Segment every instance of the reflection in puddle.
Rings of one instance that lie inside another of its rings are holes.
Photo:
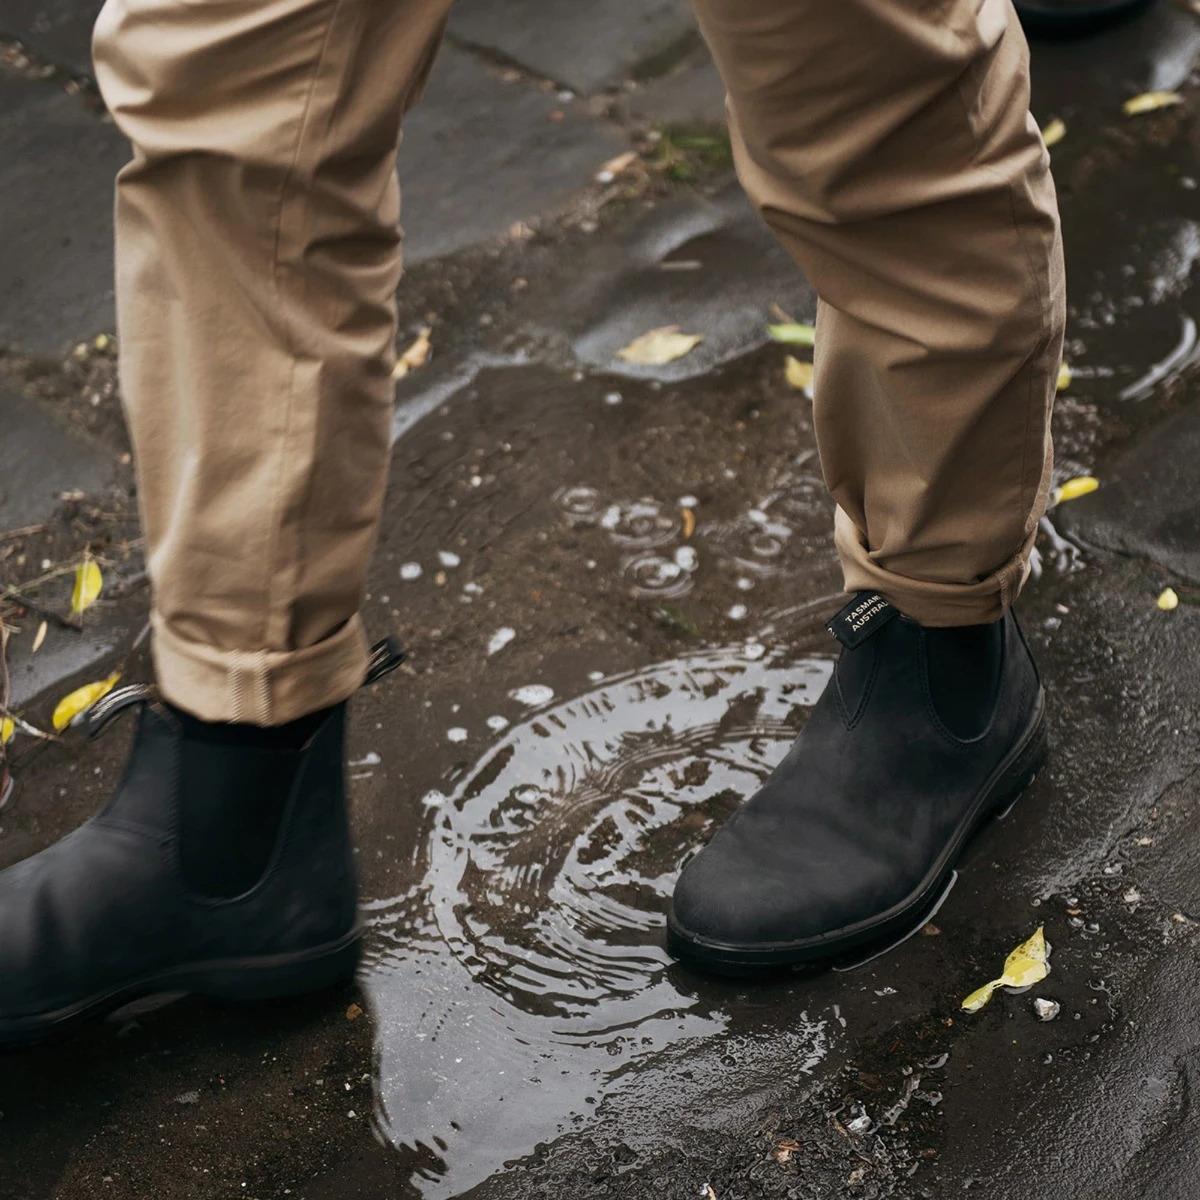
[[[369,906],[372,928],[367,982],[378,1022],[381,1060],[378,1117],[383,1134],[413,1160],[425,1197],[451,1197],[591,1114],[592,1126],[614,1099],[642,1114],[636,1125],[648,1140],[657,1136],[664,1090],[692,1089],[698,1105],[717,1076],[679,1068],[729,1056],[731,1038],[752,1058],[756,1038],[736,1031],[720,1001],[695,995],[696,980],[673,968],[662,947],[663,911],[680,864],[770,772],[830,675],[829,659],[788,655],[753,642],[699,653],[606,680],[577,698],[540,708],[510,730],[430,808],[424,882],[408,894]],[[809,1071],[826,1052],[825,1023],[789,1013],[792,1065]],[[810,614],[826,604],[801,608],[776,620],[792,632],[775,645],[818,645]]]

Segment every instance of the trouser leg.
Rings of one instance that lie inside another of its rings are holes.
[[[974,624],[996,619],[1019,591],[1050,485],[1049,423],[1064,325],[1063,253],[1047,152],[1029,112],[1028,50],[1009,0],[694,0],[702,28],[725,82],[735,160],[744,188],[820,293],[813,416],[825,478],[837,503],[835,534],[848,591],[878,589],[910,616],[928,625]]]
[[[168,699],[204,719],[279,724],[347,697],[363,679],[368,654],[358,614],[380,511],[390,447],[395,290],[400,272],[399,195],[394,166],[401,116],[420,91],[438,42],[450,0],[257,0],[253,3],[108,0],[95,30],[97,77],[109,110],[133,144],[134,159],[119,175],[116,205],[118,323],[122,388],[134,446],[153,600],[154,655],[160,687]]]

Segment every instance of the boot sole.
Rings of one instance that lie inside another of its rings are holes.
[[[46,1039],[85,1021],[107,1015],[137,1000],[161,994],[191,994],[225,1002],[250,1002],[296,996],[326,989],[350,978],[357,968],[361,949],[362,929],[358,926],[338,940],[296,953],[219,960],[177,967],[101,992],[54,1011],[0,1020],[0,1047],[14,1047]]]
[[[970,839],[989,819],[1005,817],[1042,767],[1047,751],[1044,691],[1039,691],[1035,711],[1025,732],[979,792],[970,812],[920,885],[909,896],[882,914],[822,935],[789,942],[761,943],[751,946],[720,942],[690,933],[677,922],[672,904],[667,917],[667,951],[681,962],[713,974],[734,975],[760,974],[783,968],[823,963],[872,943],[886,944],[889,939],[901,939],[925,922],[932,908],[940,903],[955,873],[954,867]]]

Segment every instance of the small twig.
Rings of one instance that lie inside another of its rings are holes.
[[[13,712],[5,705],[0,710],[0,717],[11,719],[15,726],[31,736],[47,741],[59,741],[58,735],[48,733],[35,727]]]
[[[43,532],[47,527],[45,524],[37,524],[6,531],[0,533],[0,541],[7,541]]]
[[[71,620],[53,609],[47,607],[28,597],[17,594],[10,595],[6,594],[0,594],[0,601],[11,600],[26,609],[51,622],[57,627],[70,630],[74,632],[81,632],[82,625]]]
[[[147,620],[129,648],[123,661],[122,670],[129,659],[140,647],[151,632],[151,622]]]
[[[0,706],[7,713],[10,695],[10,683],[7,659],[7,647],[10,634],[10,628],[6,622],[0,621]],[[0,754],[2,754],[2,745],[0,745]]]
[[[0,594],[0,598],[14,597],[24,602],[22,594],[24,589],[36,588],[54,579],[73,573],[76,569],[76,565],[60,565],[41,575],[19,584],[6,585]]]

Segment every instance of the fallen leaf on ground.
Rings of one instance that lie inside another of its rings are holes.
[[[1063,361],[1060,366],[1056,380],[1056,390],[1061,391],[1066,390],[1070,385],[1072,381],[1072,371],[1070,365]]]
[[[397,381],[407,375],[409,371],[423,366],[428,361],[431,351],[431,329],[427,327],[421,329],[417,337],[398,358],[392,373],[392,381]]]
[[[785,1139],[779,1142],[772,1153],[772,1155],[776,1161],[782,1164],[789,1162],[793,1154],[801,1150],[801,1146],[799,1142],[793,1139]]]
[[[710,1184],[705,1184],[704,1200],[718,1200],[716,1193]]]
[[[1156,602],[1158,608],[1163,611],[1172,611],[1177,608],[1180,602],[1177,592],[1172,587],[1167,587],[1159,595]]]
[[[798,359],[790,355],[785,358],[785,378],[788,384],[795,389],[803,391],[811,395],[814,372],[813,364]]]
[[[597,174],[597,179],[602,182],[608,182],[632,165],[639,157],[637,151],[628,151],[605,162]]]
[[[40,624],[34,639],[31,650],[31,654],[37,653],[43,643],[47,633],[48,627],[48,622],[44,620]]]
[[[1054,503],[1060,503],[1078,498],[1096,491],[1100,485],[1099,480],[1092,476],[1079,476],[1066,480],[1054,490]]]
[[[99,566],[90,555],[86,555],[76,570],[71,602],[71,613],[75,616],[82,616],[83,612],[92,605],[99,596],[103,586],[103,578]]]
[[[15,723],[11,717],[0,718],[0,745],[4,745],[11,741],[15,733]]]
[[[653,329],[642,335],[617,352],[617,356],[627,362],[643,365],[662,365],[683,357],[704,339],[702,335],[682,333],[678,324]]]
[[[815,346],[815,326],[808,324],[792,322],[768,325],[768,332],[771,338],[780,343],[810,347]]]
[[[1061,141],[1066,136],[1067,128],[1064,122],[1058,118],[1054,118],[1042,129],[1042,134],[1045,145],[1049,148]]]
[[[696,522],[694,510],[685,507],[681,511],[681,535],[684,540],[689,539],[694,531]]]
[[[963,1010],[970,1012],[979,1011],[987,1004],[996,990],[1001,987],[1016,988],[1027,988],[1047,977],[1050,971],[1049,962],[1049,950],[1045,940],[1043,927],[1039,926],[1032,936],[1013,950],[1006,958],[1002,975],[973,992],[964,999],[961,1006]]]
[[[357,1019],[363,1015],[363,1010],[360,1005],[352,1002],[348,1007],[345,1015],[348,1020],[353,1021]]]
[[[1136,95],[1123,103],[1123,110],[1126,115],[1138,115],[1183,103],[1184,98],[1180,93],[1171,91],[1151,91]]]
[[[52,724],[56,731],[62,731],[80,714],[85,711],[110,691],[120,678],[120,672],[115,672],[106,679],[87,684],[73,691],[59,701],[52,715]]]

